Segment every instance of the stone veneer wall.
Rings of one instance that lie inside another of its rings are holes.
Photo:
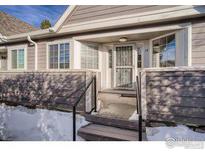
[[[205,126],[205,67],[181,67],[177,68],[145,69],[142,73],[142,103],[143,117],[148,120],[172,122],[182,124],[190,125]]]
[[[8,103],[14,105],[21,105],[29,107],[34,107],[53,109],[68,110],[78,99],[85,89],[86,85],[91,78],[92,74],[91,72],[79,71],[58,71],[54,72],[0,72],[0,90],[1,102]],[[81,101],[78,108],[80,111],[85,110],[85,98],[87,102],[87,98],[83,97]],[[91,97],[90,92],[88,95]]]

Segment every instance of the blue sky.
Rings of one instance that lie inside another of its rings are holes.
[[[43,5],[39,6],[37,5],[27,6],[29,5],[22,6],[24,5],[12,6],[0,5],[0,11],[3,11],[17,18],[30,24],[35,27],[39,28],[40,26],[41,21],[45,19],[49,19],[52,25],[54,25],[58,19],[64,12],[68,6],[62,5]]]

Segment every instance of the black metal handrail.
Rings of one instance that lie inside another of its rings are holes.
[[[136,97],[137,105],[138,121],[138,140],[141,141],[142,141],[142,115],[141,100],[141,73],[140,71],[138,76],[136,76]]]
[[[78,100],[74,103],[72,107],[73,117],[73,141],[76,141],[76,110],[77,106],[81,100],[85,95],[87,91],[90,87],[92,84],[93,86],[92,90],[94,91],[94,97],[93,95],[94,99],[94,107],[88,112],[86,113],[91,113],[94,109],[95,113],[97,109],[96,100],[97,100],[96,97],[97,88],[96,87],[96,76],[94,75],[89,83],[86,87],[83,93],[79,96]]]

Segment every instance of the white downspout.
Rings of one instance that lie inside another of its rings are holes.
[[[3,36],[0,32],[0,42],[7,42],[7,37],[5,36]]]
[[[31,39],[31,38],[28,34],[27,39],[30,43],[34,44],[35,48],[35,71],[39,70],[38,69],[38,48],[37,43],[32,40]]]

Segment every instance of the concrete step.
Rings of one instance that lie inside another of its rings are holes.
[[[131,97],[127,96],[127,97],[121,95],[121,94],[105,93],[99,93],[98,96],[98,101],[100,101],[100,103],[104,106],[106,106],[112,103],[113,105],[113,103],[120,104],[126,104],[136,106],[136,99],[135,97]],[[128,95],[127,93],[126,95]]]
[[[98,124],[109,126],[121,128],[126,129],[133,130],[137,131],[135,130],[138,130],[138,121],[131,121],[119,119],[117,119],[110,117],[109,118],[98,114],[96,115],[86,114],[85,116],[86,120],[93,123]]]
[[[114,94],[127,95],[125,94],[130,95],[136,96],[136,90],[126,90],[112,89],[107,89],[99,91],[99,93],[103,93]]]
[[[109,117],[117,119],[121,119],[128,120],[130,116],[134,113],[135,110],[137,110],[136,103],[136,98],[134,97],[130,97],[130,95],[134,95],[137,93],[133,90],[118,90],[109,89],[101,91],[98,95],[98,103],[100,107],[99,114]],[[122,96],[122,94],[124,95],[126,96]]]
[[[112,118],[116,119],[120,119],[129,120],[129,119],[133,114],[136,110],[136,106],[128,104],[120,103],[110,103],[105,105],[103,104],[98,112],[99,114],[103,116]]]
[[[89,124],[85,126],[80,128],[78,131],[78,135],[85,139],[85,140],[92,141],[138,141],[138,132],[136,131],[124,129],[113,127],[101,125],[95,124]],[[143,135],[143,140],[146,140],[146,136],[144,132]]]

